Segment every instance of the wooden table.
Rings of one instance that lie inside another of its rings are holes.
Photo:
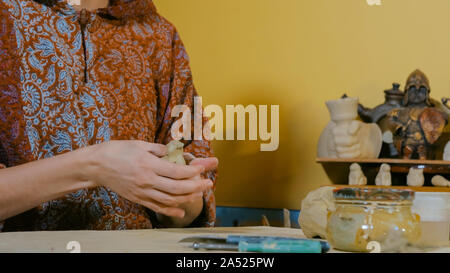
[[[189,243],[178,243],[179,240],[189,236],[212,235],[224,236],[233,234],[250,235],[285,236],[304,238],[303,232],[299,229],[268,227],[235,227],[231,228],[202,228],[168,229],[136,230],[120,231],[61,231],[0,233],[0,252],[34,252],[45,253],[49,252],[66,253],[71,252],[67,248],[68,243],[72,241],[79,242],[81,253],[97,252],[118,253],[135,253],[139,252],[152,253],[186,253],[199,252],[189,247]],[[437,252],[446,252],[450,253],[450,247],[441,249]],[[333,250],[329,252],[337,252],[339,251]]]

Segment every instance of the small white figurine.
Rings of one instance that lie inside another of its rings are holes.
[[[411,167],[407,176],[407,185],[413,187],[420,187],[424,185],[424,181],[425,181],[423,173],[423,169],[416,168],[412,167],[412,169]]]
[[[366,185],[367,183],[367,179],[362,171],[362,170],[359,164],[355,163],[353,163],[350,167],[349,181],[349,185]]]
[[[444,150],[443,159],[446,161],[450,161],[450,140],[446,145]]]
[[[437,175],[433,177],[431,182],[433,183],[431,184],[437,187],[450,187],[450,181],[449,181],[442,176],[438,175]]]
[[[375,184],[378,186],[391,186],[392,184],[390,169],[391,169],[389,165],[387,164],[382,164],[378,173],[375,180]]]

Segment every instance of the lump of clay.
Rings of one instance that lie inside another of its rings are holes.
[[[446,145],[444,150],[443,159],[446,161],[450,161],[450,140]]]
[[[391,186],[392,184],[392,182],[390,170],[391,169],[389,165],[387,164],[382,164],[378,173],[375,180],[375,184],[378,186]]]
[[[183,154],[183,150],[184,144],[181,142],[177,140],[172,140],[171,142],[166,145],[168,151],[167,155],[162,158],[163,159],[168,161],[174,163],[182,165],[186,165],[185,158],[184,160]]]
[[[310,192],[302,202],[301,205],[301,209],[299,219],[299,224],[304,234],[309,238],[319,237],[325,239],[326,239],[326,235],[327,217],[329,212],[335,211],[335,207],[333,193],[334,187],[322,187],[316,190]]]
[[[413,187],[420,187],[424,185],[424,178],[423,169],[416,168],[412,167],[414,168],[410,168],[409,172],[407,176],[407,185]]]
[[[349,185],[367,185],[367,179],[362,171],[362,170],[359,164],[355,163],[354,163],[350,166],[349,181]]]
[[[439,187],[450,187],[450,181],[446,179],[443,176],[437,175],[433,177],[431,181],[432,185]]]

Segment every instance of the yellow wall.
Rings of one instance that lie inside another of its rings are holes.
[[[160,13],[176,25],[189,52],[195,84],[203,98],[204,104],[280,104],[280,146],[277,152],[259,152],[259,143],[247,141],[226,141],[214,143],[215,151],[221,162],[217,187],[217,205],[287,208],[300,208],[300,201],[309,191],[321,185],[330,183],[321,166],[315,163],[316,144],[321,131],[329,120],[325,100],[337,98],[345,92],[352,96],[358,96],[363,104],[373,107],[383,101],[383,91],[396,81],[403,85],[409,73],[416,68],[422,69],[431,81],[432,97],[439,99],[450,94],[450,0],[382,0],[382,6],[369,7],[364,0],[154,0]]]

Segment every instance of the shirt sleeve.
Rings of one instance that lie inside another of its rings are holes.
[[[170,53],[167,64],[168,70],[162,71],[160,80],[157,84],[157,88],[159,92],[160,104],[158,116],[159,128],[156,138],[156,142],[166,144],[172,140],[171,131],[172,126],[177,118],[172,118],[171,113],[175,106],[180,105],[185,105],[190,109],[191,115],[191,131],[193,139],[194,125],[194,98],[198,95],[193,83],[192,75],[189,64],[189,59],[185,48],[176,30],[174,29],[172,37]],[[204,202],[203,210],[199,216],[191,225],[193,227],[211,227],[215,225],[216,212],[214,191],[217,177],[217,170],[212,170],[202,174],[202,178],[208,178],[212,180],[214,185],[213,189],[206,191],[203,196]],[[199,158],[213,157],[214,156],[210,141],[206,140],[202,138],[202,140],[181,140],[185,143],[185,151]],[[203,127],[208,126],[208,118],[201,118]],[[160,64],[165,62],[164,58]]]
[[[13,62],[18,60],[15,54],[17,49],[15,41],[15,35],[12,22],[8,11],[4,4],[0,1],[0,169],[6,168],[7,160],[6,151],[1,143],[4,136],[10,134],[2,125],[5,118],[6,118],[12,114],[9,106],[10,102],[6,94],[14,92],[17,82],[18,82],[17,71],[10,68],[14,67]],[[0,219],[0,233],[3,229],[4,223],[6,221]]]

